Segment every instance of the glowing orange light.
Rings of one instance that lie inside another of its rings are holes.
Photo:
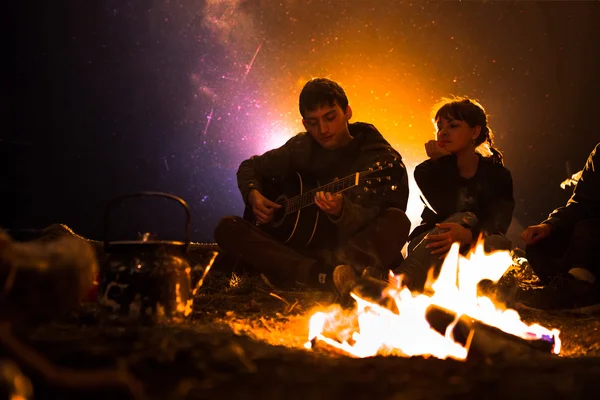
[[[488,297],[478,296],[477,283],[486,278],[496,283],[512,263],[509,252],[501,251],[485,255],[481,242],[467,258],[459,255],[459,246],[455,242],[445,260],[438,278],[434,282],[430,280],[426,286],[432,289],[433,295],[414,294],[399,285],[390,285],[384,293],[395,301],[398,313],[363,299],[352,293],[357,302],[355,313],[358,320],[358,328],[351,333],[342,335],[342,340],[334,340],[324,333],[326,326],[328,331],[335,330],[338,325],[347,329],[344,323],[339,321],[339,313],[337,309],[327,312],[318,312],[313,315],[309,323],[309,340],[304,346],[310,349],[315,340],[324,342],[355,357],[368,357],[380,354],[387,355],[413,356],[417,355],[464,360],[469,350],[453,339],[449,328],[444,335],[431,328],[426,318],[426,311],[432,304],[457,313],[457,321],[462,314],[513,335],[529,340],[546,336],[554,337],[555,342],[553,350],[557,355],[560,351],[559,331],[555,329],[550,330],[537,324],[528,325],[521,321],[519,314],[514,310],[495,305]]]

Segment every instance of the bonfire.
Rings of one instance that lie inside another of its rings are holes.
[[[304,346],[309,349],[321,343],[353,357],[369,357],[380,355],[436,357],[442,359],[451,358],[465,361],[470,350],[474,331],[473,326],[488,327],[524,343],[548,343],[550,351],[557,355],[560,351],[559,330],[548,329],[538,324],[528,325],[522,321],[517,311],[478,292],[478,285],[481,281],[488,280],[496,283],[513,264],[511,254],[506,251],[485,253],[481,242],[466,257],[459,254],[459,246],[456,242],[450,250],[436,279],[430,275],[423,293],[414,293],[402,284],[401,276],[391,275],[390,284],[381,290],[381,298],[389,300],[387,304],[362,297],[355,290],[351,295],[357,302],[352,312],[336,307],[314,313],[310,318],[308,340]],[[450,317],[443,329],[433,327],[431,315],[435,313]],[[471,329],[456,329],[467,324]]]

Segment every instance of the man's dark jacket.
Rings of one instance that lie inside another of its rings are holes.
[[[349,125],[349,130],[354,139],[346,147],[335,150],[328,150],[319,145],[309,133],[301,133],[288,140],[283,146],[252,157],[242,162],[237,173],[238,186],[246,204],[250,190],[255,189],[260,191],[265,180],[275,178],[286,178],[297,172],[318,180],[321,185],[357,172],[365,170],[377,162],[389,161],[395,159],[399,160],[399,166],[394,170],[396,190],[387,190],[384,195],[366,195],[359,186],[344,193],[344,205],[340,218],[329,218],[336,226],[341,237],[348,237],[364,227],[378,215],[384,208],[393,207],[406,211],[408,196],[408,181],[406,171],[400,155],[384,138],[376,128],[370,124],[357,122]]]

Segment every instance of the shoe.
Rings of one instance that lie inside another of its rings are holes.
[[[577,279],[572,274],[562,274],[555,277],[544,287],[540,289],[518,290],[515,301],[515,308],[520,309],[528,309],[548,311],[568,311],[582,313],[589,313],[600,311],[600,288],[597,283],[592,283]]]
[[[334,286],[338,294],[343,295],[349,294],[352,289],[358,284],[361,279],[372,278],[381,281],[385,281],[384,276],[384,271],[381,269],[373,267],[366,267],[360,276],[358,274],[353,267],[346,265],[339,265],[334,269],[333,278]]]
[[[489,298],[497,304],[502,304],[507,308],[515,308],[515,301],[519,288],[518,281],[515,275],[508,272],[495,283],[491,280],[485,279],[479,282],[477,286],[477,292],[478,296],[484,296]]]
[[[341,296],[348,295],[358,282],[360,278],[352,266],[348,265],[338,265],[333,272],[333,282],[336,292]]]
[[[361,275],[361,278],[373,278],[378,280],[387,281],[388,277],[386,274],[387,271],[379,268],[371,267],[369,266],[364,269]]]
[[[518,281],[518,285],[522,288],[539,288],[543,286],[541,279],[536,274],[526,257],[525,251],[519,248],[515,248],[511,253],[513,264],[504,275],[513,275]]]
[[[394,299],[387,295],[385,289],[389,287],[390,283],[381,277],[386,273],[383,270],[371,267],[365,268],[360,277],[353,267],[346,265],[340,265],[334,269],[333,280],[335,288],[338,294],[338,302],[345,308],[350,308],[354,305],[354,301],[350,295],[351,292],[363,299],[388,309],[395,313],[399,313]]]

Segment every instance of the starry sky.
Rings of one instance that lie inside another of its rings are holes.
[[[310,77],[327,76],[343,84],[354,112],[353,120],[373,123],[404,158],[410,171],[425,158],[423,144],[434,136],[430,107],[443,96],[464,94],[479,100],[488,111],[497,146],[504,154],[506,166],[512,171],[517,204],[512,229],[513,238],[526,225],[539,222],[554,208],[564,203],[570,194],[558,185],[580,169],[599,137],[595,123],[600,85],[597,22],[600,18],[600,1],[508,1],[278,0],[107,0],[100,2],[66,1],[41,3],[37,6],[19,5],[15,13],[15,70],[9,84],[12,95],[8,109],[15,122],[2,132],[2,153],[7,173],[1,187],[9,205],[0,224],[14,228],[38,228],[56,222],[65,223],[84,236],[101,239],[105,206],[114,197],[147,189],[172,193],[186,200],[192,212],[192,241],[212,241],[213,228],[222,216],[242,213],[243,206],[234,177],[240,161],[280,145],[302,128],[297,102],[301,87]],[[133,199],[120,205],[115,220],[117,235],[126,236],[150,229],[166,239],[182,236],[184,215],[176,204],[162,199]],[[422,207],[413,189],[408,216],[416,223]]]

